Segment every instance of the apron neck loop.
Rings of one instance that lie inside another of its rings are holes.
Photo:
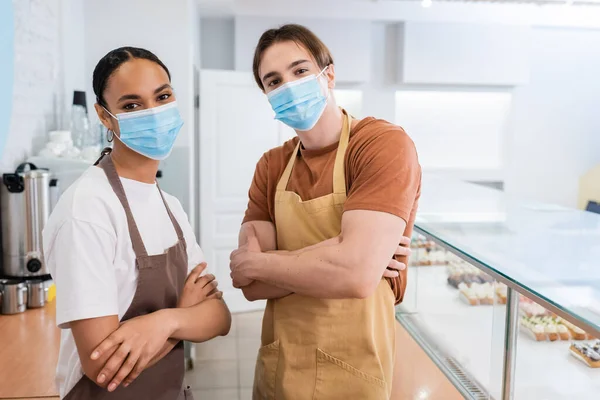
[[[169,217],[174,227],[178,237],[179,241],[185,242],[183,231],[180,226],[177,220],[172,213],[167,203],[162,191],[159,186],[157,181],[156,185],[164,205],[167,211]]]
[[[112,148],[108,147],[106,147],[101,151],[101,155],[93,165],[96,166],[102,161],[105,156],[111,154],[112,150]]]
[[[113,190],[117,196],[123,207],[126,214],[130,236],[134,252],[137,258],[143,257],[147,256],[147,252],[136,224],[122,184],[110,155],[106,156],[105,157],[104,152],[99,161],[99,167],[103,169]]]
[[[347,150],[349,142],[352,118],[345,110],[342,110],[343,114],[343,126],[336,155],[333,174],[333,194],[340,194],[346,196],[346,187],[345,170],[344,166],[346,150]]]
[[[336,154],[333,175],[333,193],[337,194],[346,195],[346,186],[344,162],[345,160],[345,155],[349,142],[352,118],[345,110],[342,110],[343,114],[343,121],[342,130]],[[276,190],[281,192],[286,190],[293,168],[297,156],[302,142],[299,141],[290,158],[282,176],[279,181]]]

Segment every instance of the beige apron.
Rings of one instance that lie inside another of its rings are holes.
[[[175,308],[182,292],[187,274],[188,261],[185,241],[182,229],[167,204],[160,189],[158,189],[170,219],[177,234],[178,242],[160,255],[148,255],[130,208],[124,189],[110,156],[105,156],[111,149],[104,149],[99,165],[104,171],[113,190],[119,199],[125,211],[132,244],[136,257],[136,264],[138,275],[136,291],[133,299],[121,322],[166,308]],[[139,400],[143,399],[164,400],[194,400],[191,391],[184,387],[184,353],[183,342],[179,342],[170,352],[156,364],[142,372],[128,387],[120,386],[113,393],[101,388],[84,375],[64,399],[69,400]]]
[[[318,299],[295,294],[276,300],[268,300],[263,320],[262,337],[262,346],[259,351],[255,373],[253,399],[313,400],[381,400],[390,398],[395,350],[394,294],[386,280],[382,279],[375,293],[367,299],[348,299],[338,300]],[[333,177],[333,193],[316,199],[304,201],[295,193],[286,190],[300,144],[296,148],[278,184],[275,197],[275,214],[278,249],[292,251],[338,236],[341,231],[341,221],[346,194],[344,159],[349,140],[351,117],[344,113],[344,123],[335,161]]]

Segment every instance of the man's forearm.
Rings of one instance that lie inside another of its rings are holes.
[[[184,340],[196,343],[204,342],[218,336],[223,336],[228,333],[231,325],[231,315],[224,301],[219,299],[208,299],[194,306],[185,308],[179,308],[160,310],[164,311],[166,318],[165,323],[171,324],[172,330],[171,339]]]
[[[318,298],[348,298],[363,297],[363,293],[370,289],[362,287],[366,284],[363,280],[353,262],[360,263],[357,258],[354,262],[352,256],[338,240],[338,244],[317,245],[294,252],[277,251],[264,254],[264,262],[248,273],[252,279],[258,280],[291,292]],[[365,264],[364,268],[369,268]]]
[[[383,274],[401,239],[407,223],[401,218],[388,213],[363,210],[352,210],[343,213],[339,243],[328,246],[318,246],[296,253],[255,254],[252,261],[246,264],[246,270],[242,273],[249,279],[263,281],[299,294],[320,298],[366,298],[374,292],[381,281]],[[243,262],[243,254],[238,254],[238,259]]]
[[[255,280],[250,284],[246,286],[241,288],[244,294],[245,298],[249,301],[263,300],[270,299],[276,299],[281,298],[287,296],[292,293],[291,291],[284,289],[278,287],[261,281]]]

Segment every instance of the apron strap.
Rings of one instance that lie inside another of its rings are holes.
[[[280,179],[277,186],[276,191],[281,192],[285,191],[290,178],[294,163],[299,151],[301,143],[299,140],[289,160],[285,170]]]
[[[333,176],[333,193],[338,194],[346,195],[345,167],[344,167],[345,155],[349,142],[352,117],[343,109],[343,124],[340,139],[337,150],[334,167]],[[279,181],[276,189],[278,192],[282,192],[286,190],[301,143],[300,141],[299,141],[291,156],[285,169]]]
[[[333,194],[341,194],[346,196],[346,184],[344,163],[345,161],[345,155],[349,142],[352,118],[344,109],[343,112],[344,118],[342,131],[338,147],[334,166],[333,177]]]
[[[104,153],[99,162],[99,167],[103,169],[113,190],[117,196],[123,207],[126,214],[130,236],[132,243],[134,252],[137,258],[143,257],[147,256],[147,252],[131,211],[123,186],[110,155],[106,156]]]
[[[156,184],[163,202],[168,214],[177,234],[178,239],[181,241],[185,241],[183,232],[177,220],[172,213],[165,199],[162,191],[159,186],[157,181],[157,183]]]

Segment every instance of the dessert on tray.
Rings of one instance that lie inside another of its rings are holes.
[[[592,368],[600,368],[600,339],[594,343],[587,344],[585,343],[575,343],[571,344],[570,349],[571,356],[572,355]]]
[[[570,322],[563,319],[559,317],[556,317],[559,322],[567,327],[573,339],[578,340],[583,340],[588,339],[588,334],[582,329],[576,326]]]
[[[520,321],[520,325],[522,329],[531,336],[537,341],[545,341],[547,337],[546,336],[545,330],[543,325],[534,321],[530,317],[522,316]]]
[[[520,297],[519,304],[520,312],[525,315],[529,317],[540,316],[549,316],[552,314],[543,307],[526,297],[521,295]]]
[[[477,283],[472,283],[470,286],[463,282],[458,285],[459,290],[461,299],[471,305],[494,305],[494,291],[493,286],[489,283],[485,283],[481,284]]]
[[[438,245],[433,241],[429,240],[425,237],[417,234],[411,241],[411,248],[413,251],[413,255],[410,259],[410,266],[448,265],[449,260],[453,259],[451,253],[447,252],[445,249]]]
[[[470,286],[474,283],[480,284],[489,283],[493,283],[494,279],[480,270],[466,263],[452,263],[447,267],[448,277],[447,281],[452,287],[458,288],[460,283],[464,283],[468,286]]]
[[[537,341],[543,341],[547,340],[551,341],[564,340],[584,340],[587,336],[583,330],[557,316],[532,316],[522,315],[520,321],[521,329],[527,333],[531,337]]]
[[[495,291],[498,303],[501,304],[506,304],[507,302],[507,291],[508,289],[506,285],[502,283],[498,282],[497,281]]]

